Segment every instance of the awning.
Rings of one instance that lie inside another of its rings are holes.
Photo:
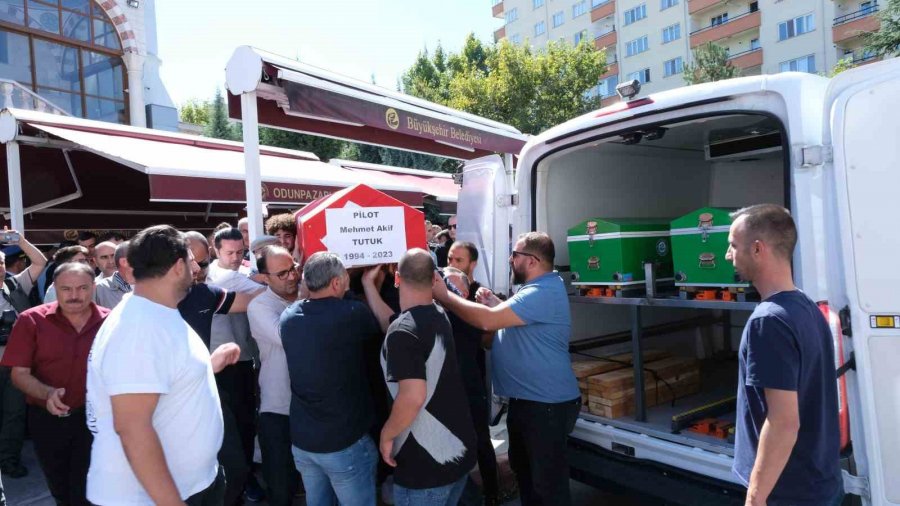
[[[188,136],[80,120],[16,111],[15,116],[18,120],[55,137],[69,141],[86,150],[146,174],[150,180],[150,201],[163,202],[246,203],[243,150],[241,144],[200,137],[194,138]],[[347,187],[362,183],[385,192],[410,205],[422,207],[423,192],[415,186],[392,178],[381,178],[375,173],[361,173],[319,161],[315,155],[304,152],[265,148],[261,153],[262,201],[271,204],[302,205]]]
[[[295,131],[459,159],[474,159],[494,153],[518,153],[525,143],[526,137],[513,127],[324,70],[247,46],[241,46],[236,49],[226,68],[226,76],[230,117],[242,120],[241,94],[255,92],[259,124]]]
[[[398,184],[413,186],[420,189],[424,194],[432,196],[436,201],[457,203],[460,187],[454,182],[451,174],[420,170],[409,168],[404,168],[340,159],[331,159],[329,163],[351,171],[377,177],[386,181],[394,181]]]

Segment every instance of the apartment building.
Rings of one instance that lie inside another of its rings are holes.
[[[577,43],[586,38],[592,39],[596,48],[606,50],[607,70],[592,93],[600,94],[604,106],[616,100],[615,87],[620,82],[637,78],[642,83],[642,95],[684,86],[683,67],[692,61],[692,49],[708,42],[713,42],[726,48],[731,62],[744,75],[770,74],[785,71],[826,73],[841,59],[850,57],[856,65],[875,60],[874,55],[864,53],[862,35],[879,29],[877,0],[493,0],[492,15],[505,21],[494,34],[495,40],[506,39],[513,43],[544,47],[550,39]]]

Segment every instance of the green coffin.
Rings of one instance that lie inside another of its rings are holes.
[[[644,262],[653,262],[657,264],[657,279],[671,279],[673,275],[671,251],[669,237],[669,224],[667,220],[628,219],[611,219],[593,218],[584,221],[569,229],[567,239],[571,269],[574,275],[573,285],[611,285],[618,286],[644,284]]]
[[[736,280],[733,265],[725,259],[728,243],[728,235],[731,222],[729,214],[732,210],[715,208],[703,208],[671,221],[671,242],[675,274],[675,285],[683,287],[705,287],[712,288],[745,287],[750,285]]]

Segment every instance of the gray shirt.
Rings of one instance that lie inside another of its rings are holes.
[[[251,337],[249,322],[246,313],[236,313],[224,315],[214,314],[212,325],[212,334],[210,344],[210,350],[214,350],[219,346],[226,343],[235,343],[240,347],[241,353],[239,361],[248,361],[258,357],[259,353],[255,342]],[[220,267],[217,261],[213,261],[209,267],[207,282],[220,287],[226,290],[238,293],[253,293],[265,288],[263,285],[256,283],[237,271],[233,271]]]
[[[248,306],[247,312],[252,336],[258,344],[260,359],[259,385],[261,394],[260,411],[288,416],[291,398],[290,382],[286,358],[280,335],[280,319],[283,312],[292,303],[275,294],[269,287],[265,292],[253,299]]]
[[[113,275],[102,279],[98,277],[95,281],[95,285],[94,302],[98,305],[112,309],[121,301],[125,294],[132,292],[131,286],[123,280],[117,271]]]

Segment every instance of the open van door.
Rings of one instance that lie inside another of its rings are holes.
[[[900,94],[900,59],[893,59],[840,73],[832,80],[826,95],[823,146],[813,157],[823,160],[835,200],[827,205],[826,225],[837,219],[838,229],[830,227],[832,254],[829,281],[832,309],[841,312],[841,325],[848,346],[844,358],[848,359],[851,346],[856,369],[846,374],[850,403],[850,424],[857,478],[845,475],[846,490],[861,495],[865,504],[900,505],[900,406],[900,240]]]
[[[496,154],[467,162],[464,167],[462,189],[458,196],[457,240],[472,242],[478,248],[479,258],[475,272],[476,280],[498,294],[508,295],[510,287],[509,270],[511,207],[511,191],[502,159]]]

